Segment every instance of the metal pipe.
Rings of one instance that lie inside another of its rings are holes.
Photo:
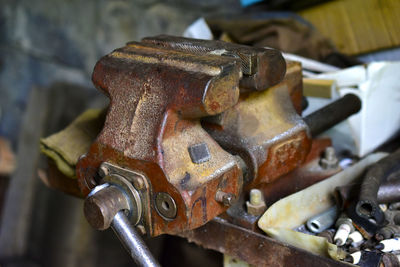
[[[356,95],[352,94],[348,94],[343,97],[316,111],[305,117],[304,118],[305,123],[309,126],[310,132],[313,137],[325,131],[356,113],[361,109],[361,101]]]
[[[131,256],[139,266],[148,267],[159,267],[160,265],[157,261],[153,256],[140,236],[135,230],[130,223],[128,219],[125,215],[123,211],[119,211],[115,216],[112,222],[111,226],[115,233]]]
[[[326,230],[332,226],[337,218],[337,208],[338,207],[334,206],[327,210],[309,219],[306,223],[307,228],[312,232],[315,233],[320,233]]]

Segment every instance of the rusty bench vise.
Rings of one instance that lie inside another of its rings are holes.
[[[228,209],[243,192],[263,184],[269,183],[299,166],[305,159],[311,147],[311,136],[309,128],[301,117],[302,81],[300,63],[286,63],[279,51],[272,49],[256,48],[217,41],[198,40],[167,36],[158,36],[130,43],[99,60],[94,69],[92,79],[95,86],[110,98],[107,116],[102,130],[88,152],[80,158],[76,168],[80,190],[87,196],[84,208],[86,218],[93,227],[100,230],[112,227],[133,257],[140,265],[151,266],[157,265],[134,229],[150,236],[165,234],[178,234],[201,226]]]

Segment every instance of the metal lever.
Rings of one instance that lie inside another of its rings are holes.
[[[139,266],[156,267],[161,266],[153,256],[146,245],[143,241],[140,236],[132,226],[123,211],[120,211],[115,215],[110,227],[112,228],[119,239],[131,256]]]
[[[352,115],[358,112],[361,108],[362,103],[359,97],[353,94],[347,94],[341,98],[314,112],[305,117],[304,116],[304,120],[309,127],[311,135],[314,137],[323,132],[329,129],[338,123],[346,119]]]
[[[132,201],[124,191],[119,187],[115,185],[103,184],[93,189],[86,199],[84,205],[84,211],[86,219],[92,227],[98,230],[103,230],[107,229],[111,226],[117,236],[136,263],[140,266],[147,267],[156,267],[160,265],[153,256],[140,236],[136,231],[124,211],[130,211],[130,216],[139,217],[138,209],[133,209],[129,203]]]

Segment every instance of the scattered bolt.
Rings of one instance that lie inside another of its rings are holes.
[[[385,239],[389,239],[393,237],[396,237],[400,232],[400,226],[396,225],[388,224],[390,225],[387,225],[378,230],[376,234],[375,233],[375,238],[377,241],[381,241]]]
[[[266,205],[261,191],[258,189],[252,189],[250,192],[250,201],[246,201],[247,211],[248,213],[252,215],[257,216],[261,215],[265,210],[266,209]]]
[[[354,231],[349,235],[348,239],[346,243],[351,245],[353,247],[359,247],[364,241],[364,239],[362,235],[359,231]]]
[[[400,249],[400,239],[398,238],[392,238],[394,239],[389,239],[383,240],[374,248],[381,250],[382,252],[386,252],[399,251]]]
[[[349,255],[350,256],[345,259],[346,262],[349,262],[353,264],[358,264],[360,261],[362,254],[362,252],[360,251],[356,251],[358,252],[355,252]]]
[[[354,231],[354,227],[351,219],[342,214],[340,218],[337,221],[335,225],[337,227],[337,231],[334,237],[334,241],[336,245],[341,246],[343,246],[351,233]]]
[[[335,149],[332,147],[327,147],[324,151],[324,155],[321,159],[320,162],[320,166],[325,169],[333,169],[338,167],[338,164],[339,162],[336,156]]]
[[[333,243],[333,239],[335,232],[336,231],[332,229],[328,229],[324,231],[317,234],[317,236],[318,236],[326,238],[329,243]]]

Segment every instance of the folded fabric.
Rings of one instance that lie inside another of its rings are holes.
[[[88,152],[91,145],[103,127],[105,116],[105,110],[99,109],[89,109],[76,118],[68,127],[61,131],[50,136],[40,140],[40,144],[41,152],[53,160],[60,171],[66,176],[70,178],[76,178],[75,170],[76,164],[80,156]]]

